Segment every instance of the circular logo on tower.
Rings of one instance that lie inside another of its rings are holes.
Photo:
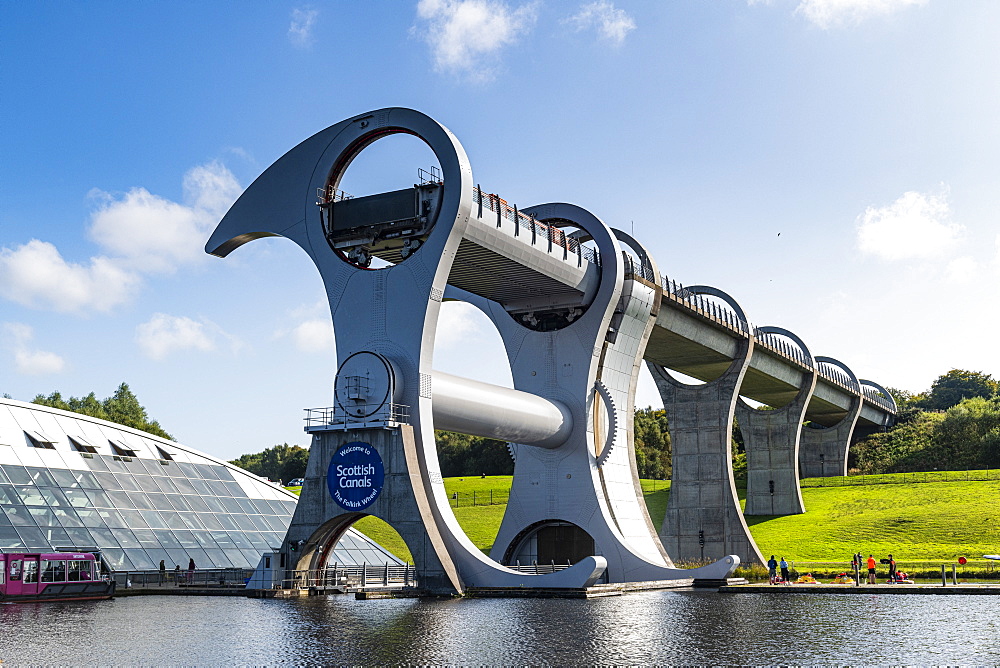
[[[351,442],[341,446],[331,459],[327,478],[329,491],[333,499],[344,509],[352,511],[360,511],[371,505],[378,497],[383,488],[385,477],[383,461],[373,446],[363,442]]]

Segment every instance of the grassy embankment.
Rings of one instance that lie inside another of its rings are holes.
[[[952,561],[963,555],[973,559],[1000,551],[1000,481],[911,482],[913,474],[880,476],[882,484],[855,485],[834,487],[805,487],[802,491],[807,510],[806,514],[781,517],[748,517],[747,522],[755,539],[765,556],[772,554],[799,562],[848,562],[851,554],[858,551],[879,557],[892,552],[905,568],[908,562],[927,561]],[[492,488],[496,500],[503,499],[511,481],[509,476],[446,478],[445,485],[449,497],[458,492],[456,518],[476,545],[488,553],[503,515],[505,504],[471,506],[472,492],[476,492],[478,503],[483,503]],[[355,526],[403,558],[409,558],[408,550],[393,530],[379,520],[365,518]],[[646,502],[655,526],[662,522],[669,496],[669,481],[643,481]]]

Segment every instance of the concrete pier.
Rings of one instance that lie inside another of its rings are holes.
[[[852,441],[852,435],[862,408],[861,398],[855,398],[847,415],[838,423],[831,427],[802,426],[799,453],[799,474],[801,478],[816,477],[847,476],[847,456],[849,447]]]
[[[739,343],[738,353],[729,368],[716,379],[703,385],[686,385],[676,380],[659,365],[648,364],[668,415],[672,447],[672,487],[665,518],[660,533],[662,543],[673,561],[686,562],[713,560],[728,554],[738,555],[743,564],[765,562],[750,533],[742,514],[734,483],[731,459],[733,418],[739,389],[748,365],[753,346],[752,340],[745,340]]]
[[[804,382],[797,396],[785,406],[771,410],[757,410],[740,399],[737,405],[736,412],[743,438],[747,459],[747,493],[744,515],[787,515],[804,513],[805,509],[799,485],[799,452],[802,423],[817,380],[816,371],[804,377]]]

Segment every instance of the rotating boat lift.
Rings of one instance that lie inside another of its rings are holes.
[[[740,564],[740,554],[722,555],[716,562],[694,569],[676,569],[647,513],[637,473],[633,436],[633,400],[640,366],[661,305],[662,287],[654,261],[639,243],[578,206],[558,202],[520,210],[476,187],[464,148],[446,128],[422,113],[392,107],[345,120],[312,136],[281,157],[246,190],[223,218],[205,248],[221,258],[245,243],[266,236],[284,236],[299,245],[317,265],[329,298],[340,365],[334,383],[334,407],[310,411],[306,426],[313,439],[303,492],[282,547],[281,564],[289,574],[323,568],[329,551],[350,525],[365,514],[379,517],[398,530],[413,555],[416,579],[429,592],[462,592],[469,588],[585,588],[600,580],[615,583],[681,579],[724,580]],[[507,509],[490,557],[475,547],[455,520],[445,491],[436,452],[435,428],[509,441],[516,469]],[[447,298],[463,299],[479,307],[496,325],[508,354],[515,390],[433,371],[432,356],[441,302]],[[436,155],[442,173],[408,189],[351,199],[338,190],[345,171],[360,152],[379,138],[400,133],[420,137]],[[525,571],[521,565],[552,561],[568,567],[542,576]],[[751,537],[747,557],[758,557]]]

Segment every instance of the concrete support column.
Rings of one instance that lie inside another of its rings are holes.
[[[747,459],[747,491],[744,515],[779,515],[802,514],[805,510],[798,481],[800,433],[808,403],[815,388],[817,376],[815,371],[805,377],[804,385],[794,399],[783,407],[772,410],[758,410],[739,400],[736,412],[744,442]]]
[[[659,365],[648,363],[668,415],[672,447],[672,483],[666,514],[659,538],[674,562],[699,562],[718,559],[729,554],[739,555],[742,563],[763,563],[763,559],[749,531],[743,516],[733,480],[731,436],[738,391],[749,363],[752,341],[741,342],[735,361],[718,379],[700,386],[685,385],[674,379]]]
[[[374,515],[391,525],[405,541],[414,560],[414,574],[420,588],[429,593],[449,595],[462,592],[463,585],[440,531],[422,478],[412,426],[403,425],[395,428],[319,432],[314,434],[302,492],[282,547],[289,571],[325,568],[326,555],[351,524],[365,515]],[[346,443],[358,441],[370,444],[380,453],[385,471],[384,488],[378,498],[361,512],[349,512],[337,504],[328,492],[327,477],[329,462],[338,448]],[[296,552],[291,552],[290,545],[301,541],[301,547]]]
[[[852,437],[863,403],[860,397],[855,397],[848,413],[837,425],[825,428],[802,427],[799,452],[799,470],[801,478],[843,476],[847,476],[847,456]]]

